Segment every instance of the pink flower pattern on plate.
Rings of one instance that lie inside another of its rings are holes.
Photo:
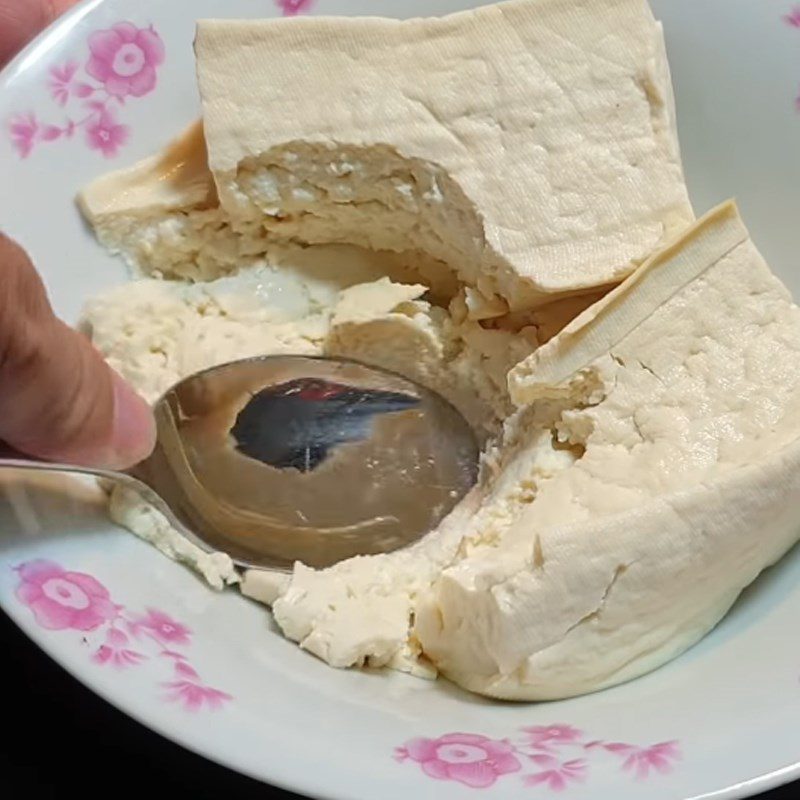
[[[602,755],[616,760],[620,770],[632,774],[636,780],[646,780],[653,772],[667,774],[681,757],[677,741],[669,741],[646,747],[630,744],[586,739],[583,731],[570,724],[523,727],[518,740],[498,739],[472,733],[452,733],[435,738],[414,738],[395,750],[395,759],[400,762],[415,761],[426,776],[438,780],[455,781],[476,789],[487,789],[513,773],[518,773],[525,787],[544,789],[559,793],[590,778],[590,762]]]
[[[173,619],[166,614],[154,609],[147,609],[147,614],[134,620],[130,627],[135,633],[144,632],[153,637],[161,644],[186,645],[190,643],[191,632],[189,628]],[[171,656],[177,655],[170,651],[164,651]]]
[[[91,149],[100,150],[105,157],[109,158],[115,156],[121,146],[125,144],[129,136],[129,130],[127,126],[117,124],[110,110],[104,109],[95,120],[90,123],[86,129],[87,144]]]
[[[115,667],[121,669],[132,666],[136,666],[148,657],[138,651],[128,648],[129,638],[125,633],[114,628],[110,628],[106,634],[105,641],[92,656],[92,660],[97,664],[105,664],[109,663]]]
[[[164,687],[168,690],[164,698],[169,702],[181,704],[186,710],[194,712],[206,707],[212,710],[218,709],[231,699],[230,695],[224,692],[201,684],[193,680],[184,679],[163,683]]]
[[[529,787],[540,785],[545,785],[552,790],[558,792],[563,791],[573,782],[581,782],[585,780],[588,770],[586,759],[574,759],[562,762],[558,758],[548,755],[534,755],[530,758],[536,765],[542,768],[540,771],[524,776],[524,784]]]
[[[38,625],[49,630],[72,630],[101,635],[94,643],[84,636],[82,641],[93,648],[89,659],[99,667],[109,667],[121,670],[140,667],[147,662],[160,672],[157,681],[163,701],[175,704],[188,711],[219,710],[232,700],[232,695],[206,684],[181,648],[191,646],[191,631],[187,626],[158,609],[148,608],[144,614],[130,614],[125,607],[114,602],[105,586],[88,574],[70,571],[51,561],[36,560],[21,564],[16,569],[19,580],[15,593],[19,601],[30,609]]]
[[[33,113],[21,114],[13,117],[9,126],[9,131],[12,144],[22,158],[26,158],[31,152],[37,139],[39,132],[39,125],[38,121]]]
[[[656,744],[645,748],[623,743],[589,743],[588,748],[599,747],[624,758],[622,765],[623,770],[633,772],[636,778],[641,780],[647,778],[652,770],[662,773],[668,773],[671,769],[672,763],[680,757],[676,742],[670,741]]]
[[[86,65],[86,72],[101,83],[109,95],[120,98],[128,96],[141,97],[154,89],[157,83],[156,70],[164,61],[164,44],[153,28],[140,29],[129,22],[120,22],[105,30],[96,31],[89,36],[88,43],[92,55]]]
[[[87,574],[67,571],[55,563],[44,560],[36,560],[18,567],[20,582],[16,590],[16,597],[31,609],[39,625],[49,630],[71,629],[81,631],[92,631],[117,616],[117,609],[104,586]]]
[[[425,775],[440,780],[455,781],[474,788],[486,788],[494,784],[498,778],[506,774],[519,771],[522,767],[520,760],[514,755],[515,749],[509,742],[474,734],[452,733],[435,739],[419,738],[410,741],[396,751],[396,758],[401,761],[408,759],[419,763]]]
[[[157,83],[157,72],[165,58],[164,44],[153,26],[139,28],[131,22],[123,21],[103,30],[94,31],[88,38],[89,54],[81,72],[81,63],[74,58],[50,68],[48,83],[50,95],[57,105],[65,109],[73,102],[81,110],[77,117],[70,113],[61,124],[41,123],[32,112],[15,115],[9,123],[9,134],[12,145],[21,158],[27,158],[39,144],[72,138],[76,129],[81,128],[85,133],[84,141],[87,146],[107,158],[115,157],[130,138],[130,128],[118,120],[118,112],[128,98],[140,98],[155,90]]]
[[[784,22],[789,26],[794,28],[800,31],[800,5],[792,7],[792,10],[783,17]],[[795,109],[800,113],[800,90],[795,99]]]
[[[52,98],[61,106],[65,106],[73,89],[73,79],[80,66],[78,62],[74,61],[70,61],[61,66],[55,66],[50,69],[50,77],[49,86]]]
[[[581,738],[582,732],[578,729],[568,725],[554,725],[550,726],[535,726],[522,728],[522,731],[526,734],[529,746],[535,749],[550,750],[552,746],[575,742]]]
[[[314,3],[314,0],[276,0],[276,4],[281,9],[283,16],[294,16],[308,11]]]
[[[790,27],[800,28],[800,6],[795,6],[789,13],[784,16],[784,20]]]

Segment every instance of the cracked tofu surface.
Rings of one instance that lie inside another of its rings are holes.
[[[712,627],[758,570],[774,561],[797,539],[797,525],[785,513],[800,484],[794,473],[779,477],[777,470],[798,458],[800,394],[800,311],[756,251],[732,205],[711,213],[688,236],[656,258],[591,312],[515,368],[531,380],[517,383],[516,399],[556,397],[579,377],[592,389],[580,407],[563,411],[553,430],[557,441],[581,446],[582,454],[567,468],[540,484],[534,500],[511,523],[501,544],[478,548],[443,574],[417,610],[417,632],[423,648],[443,670],[452,669],[471,685],[496,696],[554,697],[595,688],[641,673],[684,649]],[[559,384],[547,384],[563,361],[584,364]],[[776,507],[756,501],[763,526],[748,505],[762,492],[782,500]],[[609,339],[595,338],[610,316]],[[613,645],[596,652],[605,635]]]
[[[384,664],[407,655],[410,642],[446,675],[475,692],[510,699],[549,699],[589,691],[641,674],[682,652],[715,625],[744,587],[798,538],[797,524],[785,510],[799,497],[800,475],[780,472],[800,460],[800,311],[760,257],[731,204],[716,209],[670,248],[647,262],[634,276],[515,368],[514,394],[522,409],[506,422],[505,439],[489,462],[469,504],[417,546],[402,553],[350,560],[321,573],[299,567],[272,607],[284,633],[335,665]]]

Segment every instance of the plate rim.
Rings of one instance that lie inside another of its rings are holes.
[[[211,744],[207,746],[182,738],[168,725],[141,712],[132,701],[128,703],[124,692],[116,693],[91,680],[89,671],[78,671],[58,655],[56,647],[50,645],[46,637],[34,635],[35,628],[22,624],[21,615],[13,613],[4,599],[0,596],[0,608],[6,616],[29,641],[82,686],[125,715],[147,729],[190,752],[226,769],[230,769],[264,784],[292,793],[298,793],[320,800],[353,800],[354,796],[347,791],[347,787],[330,787],[323,789],[305,778],[307,774],[293,773],[292,777],[283,774],[279,764],[265,760],[270,767],[260,774],[243,763],[216,755]],[[81,0],[33,39],[0,70],[0,94],[59,43],[62,38],[68,38],[72,29],[99,9],[125,0]],[[796,761],[747,779],[705,793],[688,795],[684,800],[735,800],[754,796],[800,780],[800,756]],[[482,0],[481,5],[493,5],[493,0]],[[338,16],[333,12],[327,16]]]

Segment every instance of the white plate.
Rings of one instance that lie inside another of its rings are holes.
[[[464,694],[443,682],[428,683],[402,675],[334,671],[282,639],[271,627],[267,612],[231,592],[216,596],[189,573],[106,521],[100,504],[88,502],[86,485],[42,479],[32,496],[5,476],[6,501],[0,508],[0,604],[32,639],[86,685],[143,723],[197,752],[251,775],[314,797],[354,800],[473,797],[477,791],[504,798],[562,795],[620,800],[745,796],[800,775],[800,636],[800,553],[794,552],[753,586],[714,633],[673,664],[630,684],[580,699],[536,705],[497,704]],[[32,251],[60,314],[73,321],[87,296],[124,278],[123,267],[98,248],[73,207],[74,192],[94,176],[149,153],[198,114],[191,45],[195,18],[202,16],[276,16],[283,12],[410,15],[448,12],[470,4],[470,0],[170,0],[94,0],[82,4],[26,50],[0,78],[0,224]],[[686,167],[698,212],[735,194],[756,241],[779,274],[800,296],[800,113],[800,10],[788,0],[661,0],[654,4],[667,29]],[[135,60],[115,65],[129,76],[113,90],[128,92],[124,105],[105,100],[114,58],[130,38]],[[89,36],[123,22],[129,25],[95,39],[96,61],[89,67]]]

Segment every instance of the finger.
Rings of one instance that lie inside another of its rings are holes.
[[[148,455],[154,444],[154,421],[148,405],[109,367],[87,339],[55,317],[48,302],[42,282],[24,251],[0,233],[0,440],[27,454],[46,459],[100,467],[119,468],[130,466]]]
[[[42,30],[62,13],[74,4],[77,0],[0,0],[0,69],[6,63]]]

